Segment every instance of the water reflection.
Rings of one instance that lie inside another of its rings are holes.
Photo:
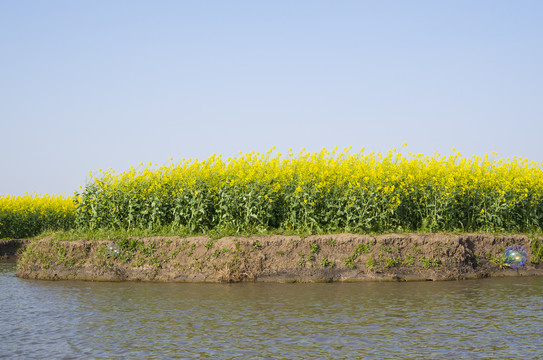
[[[538,358],[543,343],[541,339],[543,278],[504,278],[454,282],[291,284],[187,284],[56,282],[23,280],[13,277],[13,265],[0,264],[0,302],[4,319],[0,335],[12,340],[1,348],[0,356],[17,357],[172,358],[359,358],[376,359],[445,358],[466,359],[489,358]]]

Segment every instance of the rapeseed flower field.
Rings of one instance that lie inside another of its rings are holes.
[[[72,205],[67,205],[67,199],[51,197],[28,197],[24,202],[8,196],[0,198],[0,233],[2,237],[12,236],[14,226],[9,219],[24,219],[25,214],[52,213],[42,219],[57,219],[59,214],[66,214],[65,219],[73,219],[72,227],[85,230],[102,229],[187,229],[193,232],[204,232],[216,229],[227,229],[233,232],[257,232],[278,229],[318,233],[329,232],[460,231],[464,232],[489,231],[524,232],[541,231],[543,224],[543,173],[541,164],[522,158],[496,159],[496,154],[468,158],[453,150],[451,155],[402,154],[395,149],[382,153],[360,151],[353,153],[351,148],[330,151],[323,148],[320,152],[309,153],[303,149],[295,155],[292,150],[284,156],[273,149],[265,153],[252,152],[226,159],[214,154],[206,160],[188,159],[162,166],[144,165],[120,173],[99,170],[88,184],[71,198]],[[68,222],[44,221],[40,228],[66,227]],[[37,225],[25,225],[24,229],[37,229]]]
[[[47,230],[66,230],[74,227],[74,208],[73,199],[69,197],[65,198],[59,195],[51,195],[27,194],[20,196],[0,195],[0,238],[18,238],[31,237]]]

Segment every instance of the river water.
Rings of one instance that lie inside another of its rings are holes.
[[[102,359],[140,358],[279,359],[286,358],[315,359],[541,359],[543,355],[543,277],[501,278],[453,282],[276,284],[272,283],[213,284],[48,281],[26,280],[14,277],[15,263],[0,261],[0,358],[42,359],[47,358],[63,359],[90,358]]]

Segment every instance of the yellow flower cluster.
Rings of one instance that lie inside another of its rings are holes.
[[[114,170],[98,171],[86,187],[72,197],[31,195],[18,196],[0,195],[0,238],[33,236],[44,230],[77,228],[82,229],[161,229],[165,227],[202,231],[225,229],[233,232],[287,229],[321,232],[348,231],[352,232],[429,231],[540,231],[543,227],[543,172],[541,164],[523,158],[497,159],[497,154],[468,158],[453,150],[451,155],[400,154],[395,148],[385,153],[360,151],[352,153],[350,148],[328,152],[324,147],[320,152],[309,153],[302,149],[297,155],[291,151],[285,156],[272,149],[265,153],[251,152],[223,160],[221,155],[213,155],[206,160],[188,159],[162,166],[147,164],[117,174]]]
[[[189,159],[159,167],[151,164],[117,174],[112,170],[98,172],[91,183],[75,197],[77,226],[88,228],[153,228],[162,226],[187,227],[196,231],[224,228],[240,231],[256,229],[285,228],[316,231],[404,231],[411,230],[450,231],[454,230],[469,231],[494,230],[523,231],[540,230],[543,223],[543,172],[540,164],[520,158],[492,160],[489,156],[467,158],[455,151],[449,156],[413,154],[402,155],[394,149],[385,154],[361,151],[353,154],[350,149],[328,151],[323,148],[320,152],[309,153],[302,149],[297,155],[290,150],[286,158],[272,149],[265,153],[251,152],[224,160],[216,154],[203,161]]]
[[[59,195],[51,196],[47,194],[43,196],[35,193],[31,195],[28,193],[22,196],[0,195],[0,238],[17,238],[33,236],[43,231],[48,230],[68,229],[73,227],[74,213],[74,207],[73,200]]]

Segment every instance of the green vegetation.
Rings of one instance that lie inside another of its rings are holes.
[[[324,267],[334,267],[335,265],[334,263],[329,261],[326,257],[323,257],[321,261],[321,265]]]
[[[207,249],[211,249],[213,246],[213,239],[210,239],[205,245],[205,246]]]
[[[358,244],[353,253],[350,257],[344,260],[344,264],[348,267],[352,269],[356,268],[355,267],[354,263],[357,261],[359,256],[363,253],[369,253],[370,249],[367,245],[363,244]]]
[[[395,258],[393,257],[389,257],[385,258],[385,267],[394,267],[397,265],[401,264],[402,262],[400,257]]]
[[[501,269],[510,267],[510,265],[506,263],[504,257],[495,257],[491,256],[490,259],[491,262],[495,264]]]
[[[374,270],[376,268],[377,264],[377,263],[376,259],[372,256],[371,256],[367,259],[366,263],[366,267],[370,270]]]
[[[9,238],[29,238],[49,230],[66,230],[74,228],[75,224],[75,216],[72,198],[65,198],[61,196],[51,196],[47,195],[41,196],[37,194],[31,195],[27,194],[23,196],[18,196],[0,195],[0,239]]]
[[[430,268],[431,267],[438,267],[440,264],[441,266],[441,260],[437,258],[431,259],[424,256],[421,256],[419,260],[422,262],[422,266],[426,269]]]
[[[532,240],[531,251],[531,262],[535,264],[540,264],[538,263],[543,262],[543,245],[539,240],[535,239]]]
[[[385,155],[378,153],[349,153],[349,149],[329,152],[324,149],[318,153],[300,152],[296,157],[292,152],[285,157],[272,151],[262,154],[252,152],[224,161],[217,154],[203,161],[189,159],[162,167],[150,164],[119,173],[99,170],[82,190],[70,198],[30,195],[23,197],[0,195],[0,238],[32,237],[44,231],[72,230],[86,232],[105,231],[148,232],[160,235],[207,234],[213,238],[226,235],[278,233],[316,234],[346,232],[363,233],[415,232],[496,232],[541,233],[543,228],[543,172],[540,164],[519,158],[490,160],[488,156],[467,158],[458,153],[447,156],[402,155],[393,149]]]
[[[304,253],[300,253],[299,256],[300,256],[299,265],[303,267],[305,266],[306,262],[305,255]]]

